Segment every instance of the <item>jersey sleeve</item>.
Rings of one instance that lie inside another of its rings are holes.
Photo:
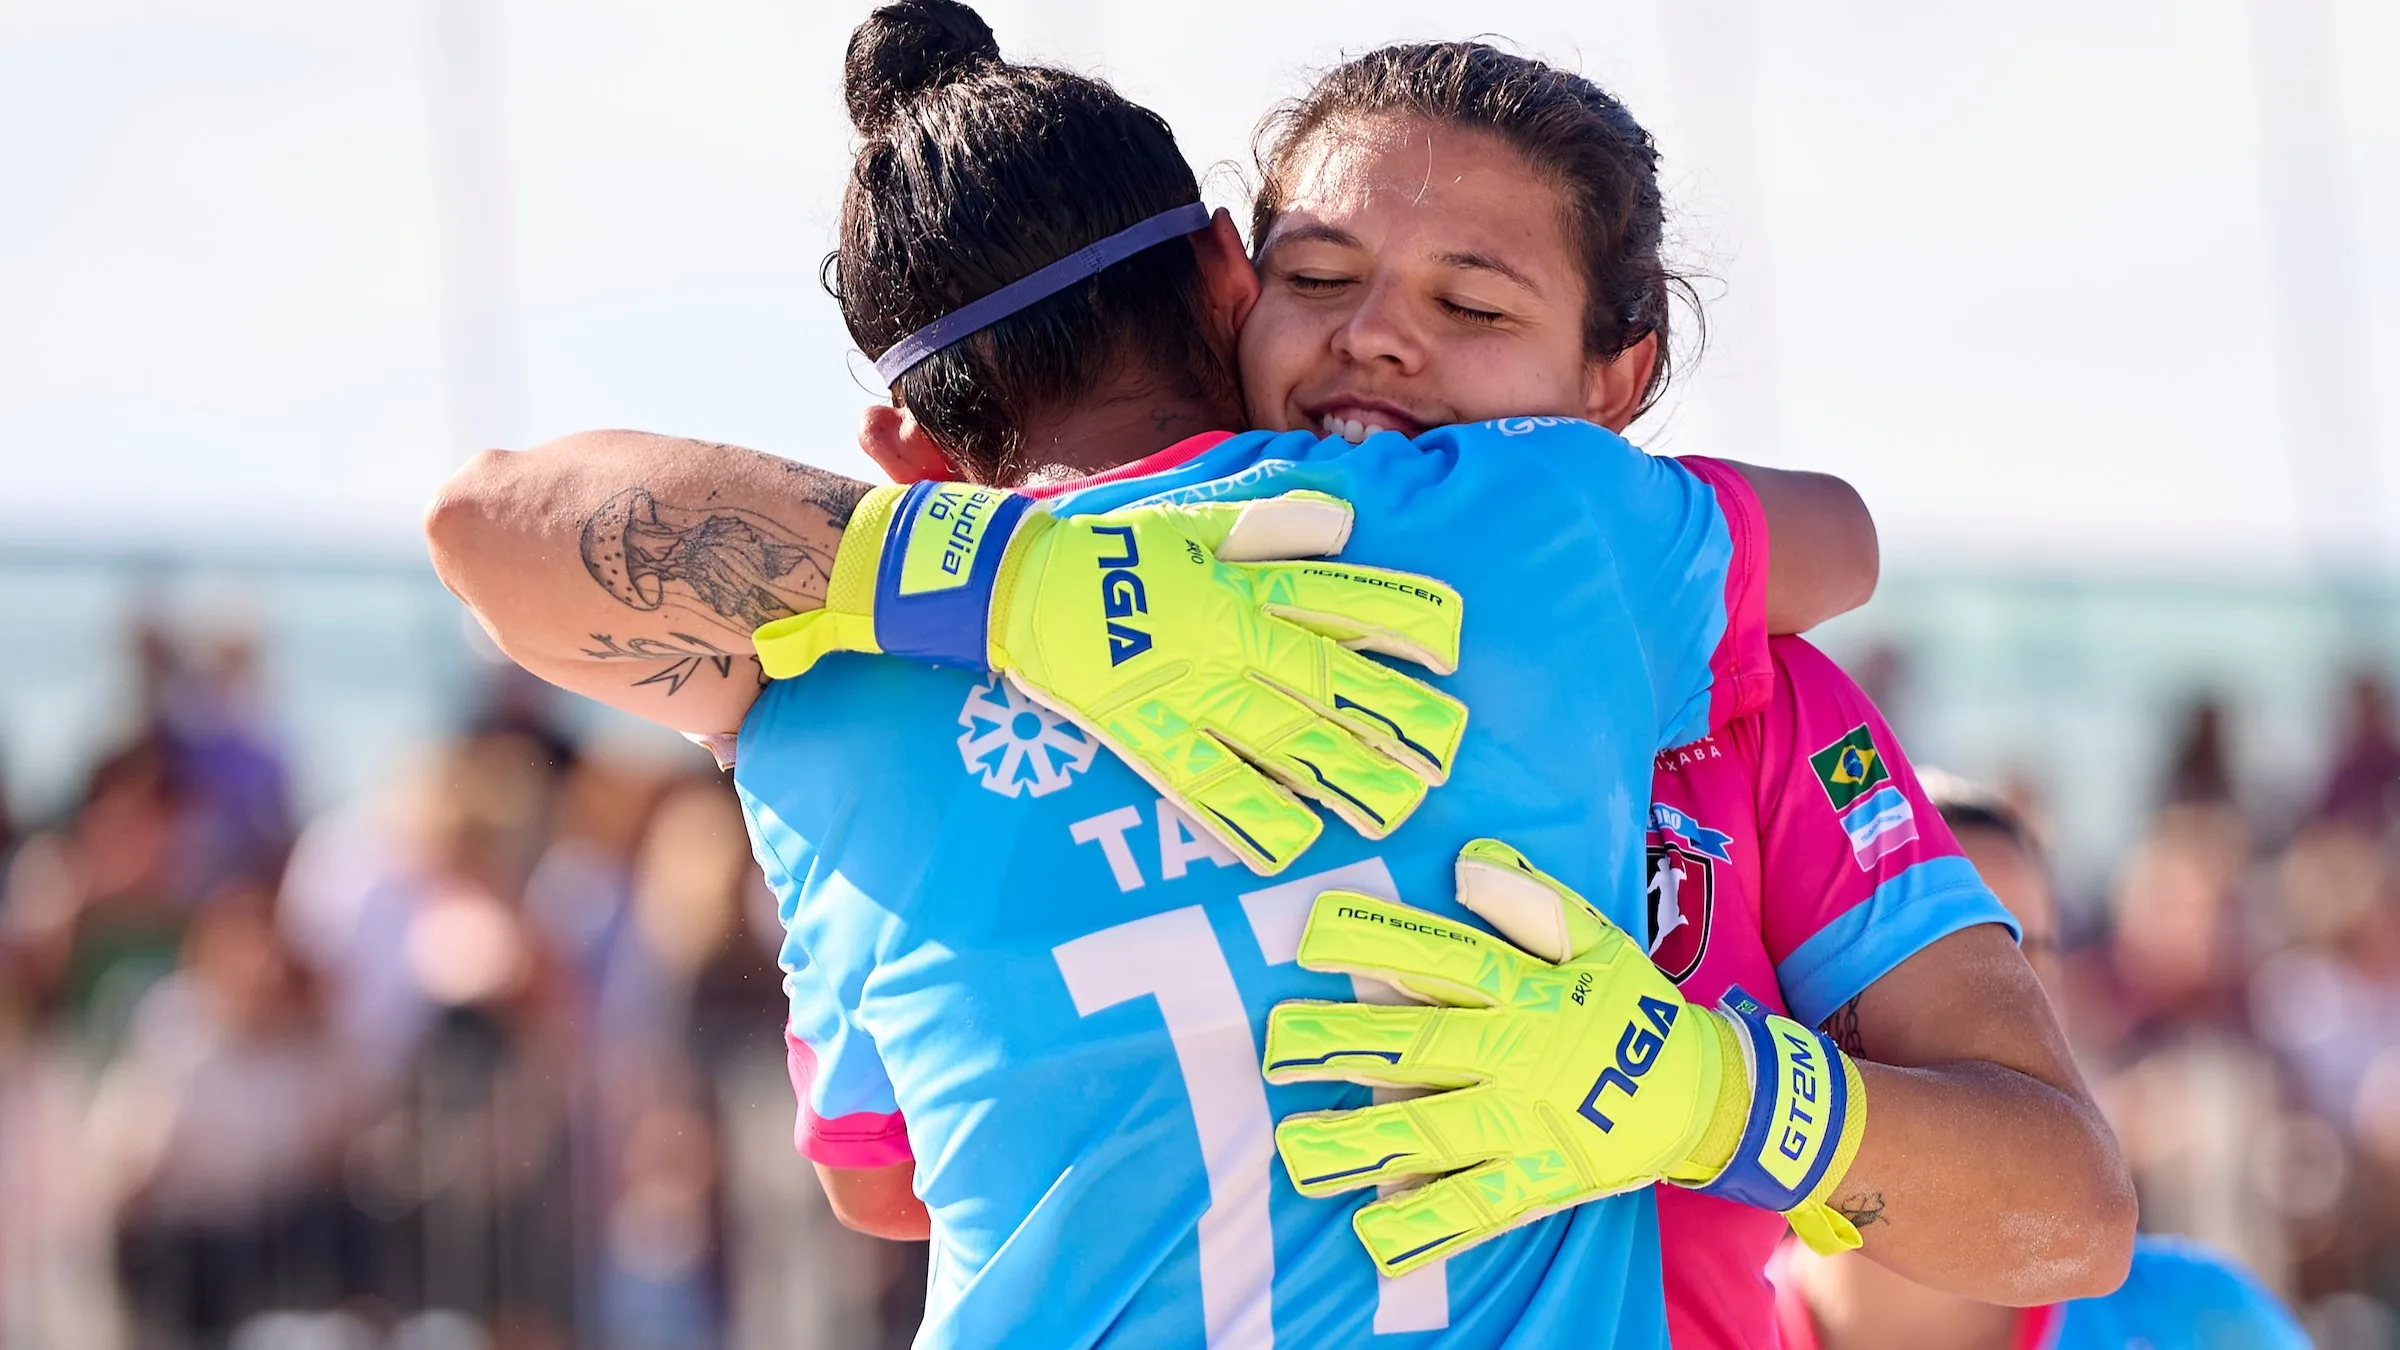
[[[786,1030],[787,1064],[797,1100],[795,1144],[801,1155],[826,1166],[853,1170],[890,1166],[913,1160],[904,1119],[896,1103],[892,1084],[872,1039],[841,1004],[813,965],[803,964],[786,975],[791,1015]]]
[[[871,1034],[856,1016],[858,988],[811,954],[801,918],[799,881],[775,841],[783,826],[737,777],[737,790],[755,856],[777,901],[779,916],[787,929],[779,960],[785,971],[787,1068],[796,1096],[795,1147],[805,1158],[828,1167],[865,1170],[913,1160],[906,1128],[886,1066]]]
[[[1951,933],[1982,923],[2000,923],[2016,936],[2018,925],[1978,876],[1924,792],[1895,737],[1863,691],[1832,661],[1802,639],[1783,637],[1770,643],[1774,679],[1759,744],[1760,913],[1765,941],[1790,1013],[1804,1024],[1815,1026],[1913,954]]]
[[[1773,682],[1764,605],[1771,548],[1764,511],[1754,488],[1739,471],[1719,461],[1702,456],[1682,456],[1673,461],[1708,486],[1725,521],[1730,546],[1723,590],[1726,627],[1710,653],[1711,689],[1705,731],[1718,729],[1767,705]]]

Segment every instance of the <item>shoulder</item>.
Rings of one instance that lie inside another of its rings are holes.
[[[1679,482],[1697,484],[1705,480],[1674,458],[1650,454],[1613,431],[1579,419],[1548,417],[1517,417],[1440,427],[1409,440],[1394,436],[1370,436],[1360,449],[1384,448],[1388,454],[1406,451],[1433,456],[1458,471],[1494,473],[1558,483],[1614,502],[1615,494],[1641,482]]]
[[[1831,658],[1803,638],[1779,635],[1769,641],[1773,679],[1765,710],[1762,757],[1773,767],[1788,767],[1794,774],[1814,770],[1836,815],[1844,814],[1853,798],[1887,785],[1912,803],[1922,796],[1913,773],[1886,720],[1867,693]]]
[[[1773,701],[1789,708],[1834,708],[1873,714],[1875,705],[1856,681],[1833,659],[1804,638],[1791,635],[1771,636],[1768,645],[1774,673]]]
[[[1804,637],[1793,635],[1778,635],[1770,638],[1769,645],[1781,680],[1811,687],[1827,683],[1855,689],[1855,685],[1837,663]]]

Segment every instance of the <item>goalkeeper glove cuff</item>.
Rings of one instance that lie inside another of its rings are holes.
[[[1031,498],[999,489],[952,482],[922,482],[906,487],[882,486],[867,493],[844,529],[823,608],[769,623],[755,632],[754,643],[767,676],[780,679],[801,675],[829,651],[853,651],[911,657],[937,664],[987,671],[997,665],[990,654],[989,625],[1009,549],[1022,535],[1026,543],[1054,522],[1046,514],[1030,510]]]
[[[1668,1179],[1701,1192],[1786,1215],[1796,1233],[1813,1249],[1825,1255],[1862,1245],[1854,1224],[1825,1204],[1856,1158],[1866,1119],[1866,1093],[1858,1067],[1823,1034],[1769,1011],[1737,986],[1729,991],[1709,1019],[1723,1051],[1718,1107],[1700,1142]]]

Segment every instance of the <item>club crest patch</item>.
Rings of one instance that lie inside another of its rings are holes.
[[[1002,676],[996,675],[971,689],[957,719],[964,730],[956,740],[965,767],[987,790],[1012,799],[1026,793],[1039,798],[1069,785],[1076,775],[1092,767],[1099,744],[1079,727],[1027,697]]]
[[[1678,984],[1695,973],[1706,952],[1713,923],[1715,866],[1719,861],[1730,863],[1730,835],[1704,826],[1684,812],[1663,803],[1654,803],[1647,843],[1647,900],[1650,955],[1655,965]]]

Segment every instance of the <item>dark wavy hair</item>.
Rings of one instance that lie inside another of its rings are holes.
[[[859,347],[876,357],[913,331],[1062,257],[1158,213],[1200,200],[1198,185],[1166,122],[1100,81],[1061,70],[1004,62],[989,26],[971,9],[952,0],[907,0],[879,8],[852,34],[845,57],[845,99],[861,140],[842,205],[837,248],[821,273]],[[1030,420],[1071,407],[1112,377],[1131,371],[1192,395],[1233,400],[1234,376],[1203,335],[1204,288],[1196,252],[1179,241],[1142,251],[931,356],[903,375],[893,391],[959,468],[981,481],[1006,481],[1022,471],[1023,434]]]

